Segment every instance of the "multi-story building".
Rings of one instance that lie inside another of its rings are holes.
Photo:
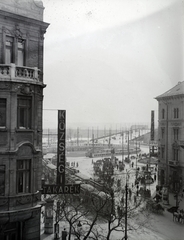
[[[0,239],[7,240],[35,239],[40,239],[40,214],[41,206],[39,206],[41,185],[42,147],[42,115],[43,89],[45,86],[43,82],[43,57],[44,35],[48,26],[43,20],[43,12],[44,8],[41,1],[31,0],[0,0]]]
[[[159,125],[158,128],[158,150],[159,148],[158,180],[159,186],[164,186],[167,192],[168,188],[168,197],[170,198],[174,193],[176,200],[176,204],[179,204],[179,196],[182,195],[184,187],[183,183],[184,181],[184,82],[179,82],[178,84],[168,91],[161,95],[155,98],[157,99],[159,107],[158,110],[159,111],[158,116]]]

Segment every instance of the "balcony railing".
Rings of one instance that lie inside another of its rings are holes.
[[[40,70],[36,67],[32,68],[24,66],[17,66],[14,64],[0,64],[0,79],[7,80],[12,80],[31,81],[38,82],[40,81],[39,76],[39,74]]]
[[[169,165],[172,166],[179,166],[179,161],[173,160],[169,160]]]

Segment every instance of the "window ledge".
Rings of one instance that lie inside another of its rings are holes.
[[[34,130],[32,129],[21,128],[17,128],[16,131],[17,132],[34,132]]]
[[[7,128],[5,127],[0,127],[0,131],[2,132],[6,132],[7,130]]]

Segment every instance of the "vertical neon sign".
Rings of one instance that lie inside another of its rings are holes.
[[[57,185],[65,185],[65,146],[66,128],[66,110],[58,110],[58,142],[57,159]]]

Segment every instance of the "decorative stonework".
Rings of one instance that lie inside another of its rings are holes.
[[[16,205],[22,205],[26,204],[31,203],[32,197],[31,195],[27,196],[19,196],[16,200]]]
[[[18,24],[15,25],[15,30],[13,32],[15,37],[18,38],[22,38],[23,36],[23,34],[20,29]]]
[[[28,84],[24,85],[22,85],[20,89],[20,92],[26,95],[29,95],[33,93],[33,90],[32,90],[30,85]]]
[[[42,1],[36,0],[0,0],[0,10],[1,10],[19,15],[43,21],[43,11],[44,9]]]
[[[179,149],[180,147],[179,143],[176,141],[172,144],[172,147],[175,149]]]
[[[171,126],[178,127],[176,126],[181,126],[183,124],[180,122],[171,122]]]
[[[44,35],[46,32],[46,30],[44,29],[40,29],[40,39],[43,40],[44,40]]]
[[[0,206],[3,206],[8,205],[8,199],[4,198],[1,199],[0,197]]]
[[[18,153],[19,156],[26,156],[24,155],[31,156],[32,154],[32,148],[29,146],[24,145],[20,147]]]
[[[11,88],[11,84],[9,83],[4,82],[0,82],[0,90],[10,90]],[[0,78],[0,80],[1,80],[1,79]]]
[[[159,125],[162,126],[166,126],[166,122],[160,122]]]

